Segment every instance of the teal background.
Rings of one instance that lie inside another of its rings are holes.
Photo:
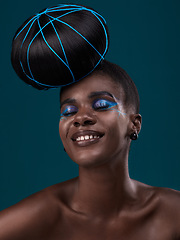
[[[58,134],[59,108],[59,89],[43,92],[36,90],[19,80],[11,66],[10,60],[11,42],[14,34],[18,27],[30,16],[46,7],[55,5],[59,3],[78,3],[92,7],[99,12],[106,18],[110,33],[110,46],[107,59],[118,64],[126,70],[135,82],[139,91],[141,102],[140,112],[143,118],[142,129],[139,140],[133,143],[129,159],[130,177],[151,185],[171,188],[180,190],[180,174],[179,144],[180,130],[179,121],[180,117],[179,96],[180,79],[179,75],[180,55],[180,0],[174,0],[169,1],[163,0],[127,0],[122,1],[118,0],[104,1],[100,0],[72,1],[37,1],[33,0],[29,1],[20,0],[16,1],[3,1],[0,18],[1,30],[0,47],[1,52],[0,101],[0,191],[0,209],[8,207],[33,193],[53,184],[70,179],[78,175],[78,166],[72,162],[64,151]]]

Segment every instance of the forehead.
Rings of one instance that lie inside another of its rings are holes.
[[[121,86],[113,80],[112,79],[110,76],[98,74],[93,74],[75,83],[63,88],[63,89],[61,93],[60,100],[61,102],[68,98],[80,99],[83,98],[87,97],[91,92],[101,91],[105,91],[110,93],[117,98],[117,99],[122,101],[123,95],[123,91]]]

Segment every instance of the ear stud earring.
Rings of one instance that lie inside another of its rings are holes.
[[[135,132],[130,135],[130,139],[135,140],[137,140],[138,136],[139,135]]]

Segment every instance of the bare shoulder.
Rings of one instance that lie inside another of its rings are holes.
[[[160,209],[160,213],[162,218],[164,218],[164,222],[167,223],[168,221],[168,225],[172,230],[172,231],[174,234],[174,239],[180,239],[180,192],[172,189],[166,188],[157,188],[158,196],[159,194]]]
[[[164,230],[165,231],[172,236],[172,239],[180,239],[180,192],[169,188],[155,187],[140,183],[139,185],[142,190],[143,188],[143,195],[145,192],[146,197],[147,196],[148,201],[148,205],[154,206],[151,208],[152,212],[152,222],[157,226],[163,226]]]
[[[71,184],[69,180],[66,182],[60,183],[46,188],[26,198],[14,205],[0,212],[0,239],[7,240],[13,239],[14,240],[19,239],[17,240],[26,239],[46,239],[48,234],[54,226],[56,222],[58,222],[61,217],[62,212],[61,212],[63,201],[66,201],[66,196],[65,192],[66,186],[70,188]]]
[[[180,228],[180,191],[175,190],[167,188],[155,188],[158,190],[156,190],[158,194],[160,202],[162,206],[162,207],[167,214],[173,219],[178,220],[179,218],[179,230]]]
[[[177,214],[178,209],[179,211],[178,213],[180,214],[180,191],[175,190],[173,189],[161,187],[156,187],[152,186],[136,181],[135,182],[137,183],[139,190],[140,188],[142,192],[146,194],[148,198],[152,198],[153,199],[164,208],[168,211],[169,207],[171,210],[175,209]]]
[[[169,214],[169,217],[171,214],[171,217],[175,218],[179,217],[180,220],[180,191],[174,190],[175,189],[166,188],[154,187],[154,188],[159,199],[159,201],[161,205],[163,210]]]

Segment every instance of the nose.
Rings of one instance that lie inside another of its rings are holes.
[[[74,126],[77,127],[81,126],[94,125],[97,121],[96,116],[90,111],[83,109],[85,110],[81,110],[81,112],[79,109],[78,113],[76,113],[73,123]]]

